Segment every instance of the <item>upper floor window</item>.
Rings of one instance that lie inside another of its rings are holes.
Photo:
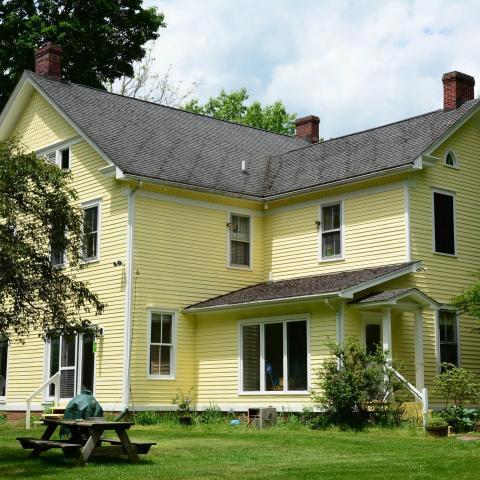
[[[45,155],[48,161],[57,165],[63,170],[70,170],[70,148],[68,147],[66,148],[54,150],[50,152]]]
[[[83,261],[90,261],[97,260],[99,256],[100,220],[99,222],[100,214],[100,202],[95,202],[84,206],[83,240]]]
[[[0,336],[0,397],[5,397],[6,393],[7,366],[8,354],[8,340]]]
[[[458,164],[457,159],[455,154],[452,150],[448,150],[445,155],[445,157],[444,162],[446,166],[454,167],[458,167]]]
[[[150,376],[161,378],[173,378],[174,372],[174,323],[175,319],[173,313],[153,312],[152,310],[149,315],[150,328],[149,341],[149,363],[148,371]]]
[[[321,235],[321,256],[322,260],[329,259],[341,258],[343,254],[342,235],[342,206],[341,202],[333,204],[327,205],[321,207],[321,219],[320,223]]]
[[[435,191],[433,193],[434,239],[434,252],[452,255],[456,255],[455,236],[455,195],[451,193]]]
[[[447,310],[439,310],[439,329],[440,351],[440,363],[449,363],[458,366],[458,350],[457,327],[457,317],[456,312]]]
[[[248,216],[235,214],[231,214],[230,217],[229,227],[230,237],[229,241],[230,245],[229,260],[229,266],[236,266],[251,267],[251,218]]]

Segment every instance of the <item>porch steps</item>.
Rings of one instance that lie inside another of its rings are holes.
[[[65,407],[60,407],[56,406],[58,407],[51,407],[49,413],[45,413],[42,415],[42,419],[63,419],[64,414],[65,410]]]

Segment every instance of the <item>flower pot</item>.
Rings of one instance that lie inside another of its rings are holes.
[[[447,437],[448,435],[448,429],[449,429],[448,425],[443,425],[439,426],[428,426],[426,430],[429,435],[435,437]]]
[[[187,426],[192,425],[192,417],[190,416],[184,416],[179,418],[180,425],[183,425]]]

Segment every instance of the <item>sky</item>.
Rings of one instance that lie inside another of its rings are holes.
[[[218,94],[222,88],[228,91],[245,87],[253,100],[268,104],[278,100],[283,101],[289,111],[301,116],[313,114],[320,117],[320,137],[329,138],[373,127],[437,109],[442,107],[442,73],[458,70],[476,77],[480,88],[480,36],[478,29],[480,14],[480,0],[388,0],[384,1],[262,0],[146,0],[145,5],[154,5],[164,13],[167,26],[154,46],[155,70],[163,74],[171,64],[172,80],[187,85],[196,82],[195,96],[202,101]]]

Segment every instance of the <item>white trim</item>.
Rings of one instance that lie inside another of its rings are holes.
[[[234,210],[230,210],[227,215],[227,224],[232,224],[232,216],[236,216],[250,219],[249,220],[249,265],[239,265],[231,263],[231,241],[232,243],[231,234],[232,232],[231,227],[226,226],[227,234],[227,268],[231,269],[252,271],[253,269],[253,220],[252,216],[248,214],[238,213]]]
[[[416,288],[414,287],[385,300],[369,301],[366,299],[363,303],[361,302],[351,305],[356,308],[365,309],[382,306],[395,306],[401,308],[402,306],[408,309],[413,307],[414,308],[421,306],[427,306],[433,308],[437,308],[441,305],[436,301]],[[400,304],[397,302],[410,297],[414,297],[419,303],[419,306],[412,303],[404,304]]]
[[[131,347],[132,321],[132,306],[133,302],[132,298],[133,292],[132,284],[133,278],[133,249],[134,235],[135,213],[135,194],[136,190],[130,187],[128,197],[127,215],[126,266],[125,310],[124,335],[123,375],[123,403],[122,410],[128,408],[130,401],[130,369]]]
[[[102,198],[97,199],[86,201],[81,203],[81,207],[85,212],[85,210],[93,207],[97,207],[97,232],[96,253],[96,257],[87,258],[83,258],[83,251],[82,256],[81,264],[88,264],[92,263],[99,262],[101,258],[101,244],[102,206]]]
[[[422,309],[417,309],[414,313],[414,328],[415,336],[414,340],[415,344],[415,372],[416,386],[417,390],[421,391],[425,387],[424,376],[424,343],[423,320]]]
[[[339,344],[344,342],[345,338],[345,301],[341,301],[336,311],[336,340]]]
[[[139,197],[183,205],[210,209],[222,211],[229,213],[231,212],[254,217],[263,217],[265,211],[241,207],[235,207],[228,205],[201,200],[178,196],[171,194],[165,194],[146,190],[142,190],[137,193]]]
[[[443,166],[447,167],[448,168],[457,169],[457,171],[460,167],[458,160],[458,158],[454,150],[450,148],[445,151],[443,158]],[[449,154],[453,157],[453,165],[450,165],[446,163],[447,158]]]
[[[332,202],[320,204],[319,209],[319,218],[318,241],[318,260],[320,263],[327,262],[343,260],[345,259],[345,231],[344,208],[344,201],[342,200]],[[323,256],[323,236],[324,232],[323,225],[323,209],[334,205],[340,205],[340,228],[338,229],[328,230],[326,233],[338,231],[340,232],[340,254],[336,255],[327,256]]]
[[[431,201],[432,209],[432,253],[445,256],[454,257],[458,256],[457,238],[456,217],[456,193],[448,190],[432,187]],[[449,196],[453,198],[453,225],[454,247],[454,254],[436,251],[435,223],[435,193],[444,195]]]
[[[405,236],[406,262],[410,262],[412,259],[411,231],[410,222],[410,195],[409,186],[408,182],[404,182],[404,210],[405,232]]]
[[[279,395],[296,396],[310,395],[311,377],[311,355],[310,318],[310,314],[295,314],[291,315],[286,315],[243,319],[238,322],[238,396],[262,396]],[[286,327],[288,322],[306,322],[306,332],[307,360],[306,364],[307,374],[307,389],[301,391],[287,390],[288,382],[288,361],[286,345],[287,340],[286,335]],[[264,326],[269,323],[282,323],[283,357],[283,364],[284,386],[282,391],[269,391],[265,389],[266,382],[265,375],[265,356],[264,352],[265,344],[265,339]],[[260,329],[260,391],[243,391],[243,332],[242,330],[245,325],[259,325]]]
[[[278,215],[276,214],[281,213],[314,206],[318,206],[320,204],[329,204],[347,200],[348,199],[356,198],[390,191],[402,188],[403,186],[409,180],[401,180],[381,185],[365,188],[361,188],[358,190],[328,196],[282,206],[277,207],[269,205],[268,209],[264,213],[265,216]]]
[[[385,308],[383,312],[382,321],[382,342],[383,350],[388,356],[388,362],[391,363],[392,359],[392,329],[391,324],[392,320],[391,313],[391,308]]]
[[[69,139],[59,141],[49,145],[36,150],[35,153],[38,156],[43,156],[54,151],[63,150],[67,148],[70,148],[75,145],[82,142],[84,140],[80,136],[76,136]],[[71,163],[71,157],[70,159],[70,165]],[[71,156],[71,149],[70,154]],[[70,168],[71,171],[71,165]]]
[[[177,345],[177,327],[178,309],[172,309],[157,307],[148,307],[147,310],[147,365],[146,378],[150,380],[176,380],[176,367]],[[150,374],[150,356],[151,334],[151,330],[152,314],[164,314],[172,316],[172,333],[171,331],[172,338],[171,347],[170,366],[171,370],[169,375],[160,375]]]

